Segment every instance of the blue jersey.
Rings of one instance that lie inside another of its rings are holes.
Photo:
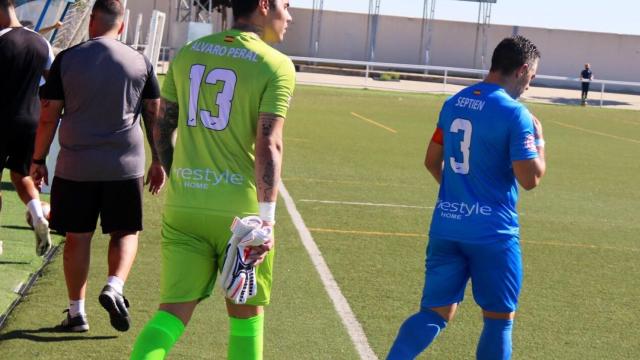
[[[519,227],[517,210],[518,188],[511,161],[536,158],[538,154],[535,144],[534,129],[532,116],[525,106],[508,95],[504,89],[497,85],[483,82],[466,88],[446,101],[440,113],[438,128],[443,132],[443,155],[444,165],[440,189],[431,224],[430,236],[448,240],[467,242],[485,242],[519,237]]]

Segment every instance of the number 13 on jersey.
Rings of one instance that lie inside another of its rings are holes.
[[[196,64],[191,67],[190,74],[190,88],[189,109],[187,125],[193,127],[197,127],[197,116],[199,115],[202,123],[207,129],[218,131],[224,130],[228,126],[237,79],[235,72],[228,69],[214,69],[207,74],[206,79],[204,77],[206,69],[205,65]],[[221,81],[223,82],[222,90],[215,95],[215,102],[218,108],[218,115],[214,116],[210,110],[198,108],[198,102],[203,80],[205,81],[205,85],[214,85]]]
[[[460,150],[462,154],[463,162],[457,162],[454,156],[450,157],[450,166],[454,172],[460,174],[465,175],[469,173],[469,165],[470,150],[472,130],[472,124],[469,120],[457,118],[452,123],[449,131],[453,133],[457,133],[462,130],[464,133],[463,139],[460,144]]]

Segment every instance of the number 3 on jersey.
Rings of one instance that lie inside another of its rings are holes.
[[[203,125],[207,128],[211,130],[219,131],[223,130],[228,126],[237,78],[235,73],[231,70],[227,69],[212,69],[204,79],[206,66],[197,64],[191,67],[190,74],[190,88],[189,111],[187,124],[192,127],[196,127],[198,114]],[[224,83],[221,91],[217,93],[215,101],[218,107],[218,115],[214,116],[211,111],[204,109],[198,109],[198,101],[203,79],[205,80],[205,84],[214,85],[221,81]]]
[[[455,173],[461,174],[465,175],[469,173],[469,163],[470,151],[472,128],[472,124],[469,120],[457,118],[452,123],[449,131],[453,133],[457,133],[462,130],[464,133],[463,139],[460,144],[460,150],[462,153],[462,157],[463,161],[461,163],[456,161],[455,157],[450,157],[450,165]]]

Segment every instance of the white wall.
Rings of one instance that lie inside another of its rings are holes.
[[[612,34],[498,25],[492,25],[488,32],[486,67],[490,66],[490,59],[493,49],[500,40],[515,33],[528,37],[537,45],[542,54],[539,73],[548,75],[577,77],[585,62],[591,63],[596,78],[614,80],[640,82],[640,71],[635,70],[640,62],[640,36]],[[366,25],[367,14],[360,14],[325,11],[323,15],[322,31],[320,38],[319,57],[353,60],[365,60]],[[473,58],[476,30],[476,23],[434,20],[430,65],[472,68],[481,66],[479,58],[475,67]],[[418,64],[420,60],[420,43],[421,19],[401,17],[380,16],[376,56],[375,61],[411,64]],[[294,21],[283,44],[278,47],[289,55],[309,56],[309,46],[310,10],[296,8],[292,10]]]
[[[492,25],[488,32],[487,53],[485,68],[489,67],[492,50],[500,40],[515,33],[528,37],[537,44],[542,53],[539,73],[547,75],[577,77],[585,62],[591,63],[596,78],[614,80],[640,82],[640,71],[636,70],[640,61],[640,36],[496,25]],[[354,60],[366,60],[366,46],[367,14],[324,11],[318,57]],[[481,68],[480,54],[474,65],[474,50],[476,31],[476,23],[434,20],[430,65],[472,68]],[[420,45],[421,19],[401,17],[380,16],[379,27],[375,61],[411,64],[418,64],[420,60]],[[172,47],[180,47],[183,41],[179,27],[176,22],[176,0],[128,0],[128,6],[131,10],[131,32],[135,27],[135,20],[138,13],[144,13],[143,42],[146,37],[149,17],[154,6],[167,14],[164,45]],[[311,13],[309,9],[292,8],[293,22],[283,43],[277,47],[289,55],[310,56],[309,38]],[[219,29],[218,24],[214,24],[214,29]]]

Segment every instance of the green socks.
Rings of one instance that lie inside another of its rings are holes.
[[[139,335],[135,343],[130,359],[133,360],[157,360],[164,359],[170,350],[180,337],[184,331],[185,327],[181,320],[172,314],[164,311],[158,311],[150,321],[145,326]]]
[[[264,313],[247,319],[230,318],[230,331],[228,351],[228,360],[262,360],[263,356],[263,337]]]
[[[166,311],[158,311],[155,315],[145,326],[136,340],[130,359],[135,360],[160,360],[165,358],[170,350],[184,332],[185,327],[181,320]],[[228,351],[228,360],[263,360],[263,337],[264,313],[254,317],[246,319],[230,318],[230,331]]]

